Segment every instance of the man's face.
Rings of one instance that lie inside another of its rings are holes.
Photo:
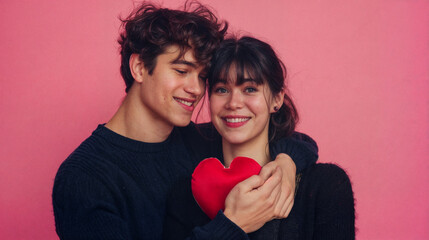
[[[205,80],[204,66],[199,66],[194,57],[192,49],[187,51],[182,58],[177,59],[181,50],[176,46],[169,46],[164,53],[158,56],[156,60],[156,66],[151,76],[146,71],[143,77],[140,94],[141,104],[149,118],[153,121],[158,121],[169,126],[184,126],[188,125],[191,119],[192,113],[205,91]]]

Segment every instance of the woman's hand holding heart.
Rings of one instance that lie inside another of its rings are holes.
[[[228,195],[225,201],[225,210],[223,214],[247,233],[249,233],[257,230],[270,220],[277,217],[276,210],[278,204],[281,197],[282,177],[282,170],[276,167],[274,168],[270,167],[259,175],[255,175],[237,184]]]
[[[192,189],[195,199],[206,214],[213,219],[219,210],[224,210],[224,214],[232,221],[242,228],[246,232],[251,232],[255,231],[261,227],[267,222],[275,218],[283,218],[287,217],[293,205],[295,184],[295,174],[296,168],[291,158],[285,154],[279,154],[276,160],[267,164],[261,169],[260,165],[252,159],[244,157],[238,157],[233,160],[229,168],[223,167],[219,160],[212,158],[203,160],[195,170],[192,179]]]

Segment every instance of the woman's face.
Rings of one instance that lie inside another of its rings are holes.
[[[268,133],[269,119],[275,105],[275,101],[267,84],[258,85],[250,79],[244,82],[240,85],[235,85],[236,79],[225,83],[219,82],[213,86],[210,98],[210,102],[211,116],[213,124],[224,140],[231,144],[240,144],[252,142],[260,142],[266,143],[268,140]],[[235,78],[235,71],[231,69],[229,76]]]

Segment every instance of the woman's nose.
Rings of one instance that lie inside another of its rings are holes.
[[[230,109],[237,109],[242,107],[243,105],[243,98],[241,93],[237,91],[232,91],[230,95],[230,97],[226,107]]]

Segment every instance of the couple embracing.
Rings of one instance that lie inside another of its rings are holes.
[[[285,85],[286,69],[269,44],[251,37],[226,37],[228,23],[219,20],[207,7],[194,2],[186,3],[184,10],[172,10],[145,3],[134,10],[123,22],[123,31],[119,39],[121,50],[121,73],[126,85],[126,96],[116,113],[107,123],[99,125],[94,131],[60,166],[54,183],[53,202],[57,235],[62,239],[293,239],[354,239],[354,201],[350,181],[343,170],[332,164],[315,164],[318,156],[316,143],[309,136],[294,131],[298,115]],[[240,156],[254,159],[262,167],[260,173],[243,180],[233,187],[225,199],[224,207],[211,217],[201,210],[192,193],[190,176],[204,158],[216,157],[228,168],[233,159]],[[209,101],[212,123],[196,125],[190,121],[197,104],[204,97]],[[208,96],[203,96],[207,88]]]

